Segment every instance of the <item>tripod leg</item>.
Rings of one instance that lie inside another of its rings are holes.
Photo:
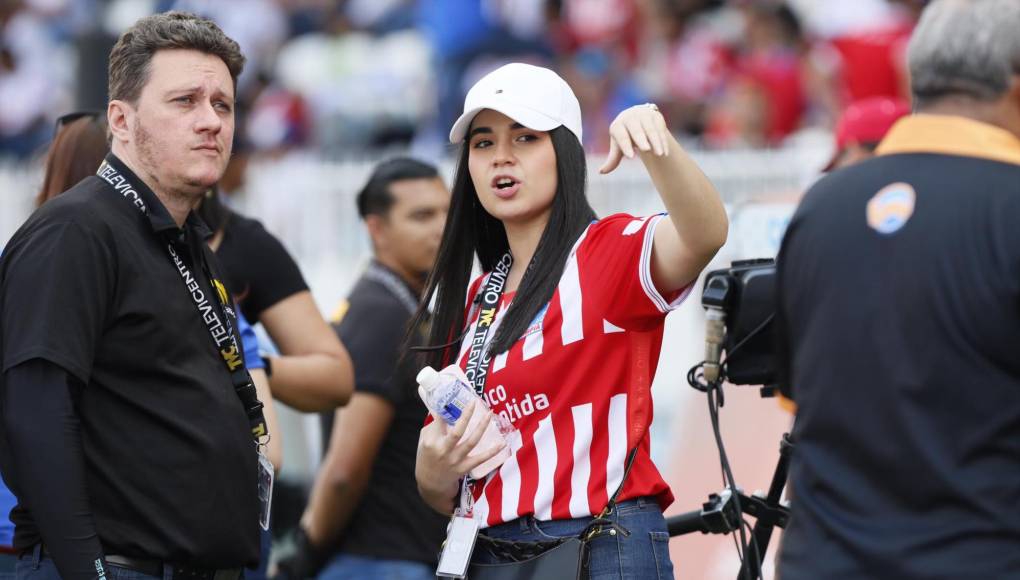
[[[781,520],[770,517],[758,517],[754,525],[749,543],[744,549],[745,558],[737,578],[739,580],[752,580],[761,576],[761,568],[774,527],[786,528],[785,515]],[[780,500],[788,478],[790,457],[794,446],[787,432],[782,436],[780,447],[780,456],[770,486],[769,491],[764,501],[767,508],[781,510]]]

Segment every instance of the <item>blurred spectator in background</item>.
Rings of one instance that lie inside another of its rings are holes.
[[[781,145],[785,139],[803,127],[820,109],[823,120],[830,116],[825,110],[835,107],[833,92],[822,77],[822,73],[810,57],[810,46],[798,15],[784,3],[755,3],[742,6],[739,12],[742,33],[739,42],[733,45],[732,59],[721,88],[722,96],[708,107],[706,114],[706,143],[713,147],[767,147]]]
[[[69,189],[83,179],[94,174],[109,151],[109,145],[106,112],[86,111],[66,114],[58,118],[53,140],[45,157],[45,169],[42,186],[35,200],[36,207]]]
[[[887,0],[856,0],[852,2],[817,2],[813,0],[786,0],[802,17],[815,40],[818,58],[824,62],[843,103],[848,103],[874,96],[896,97],[905,99],[909,97],[905,61],[905,48],[917,17],[917,2],[891,2]]]
[[[644,101],[657,100],[677,131],[713,147],[781,146],[791,134],[808,127],[831,128],[840,110],[852,102],[875,96],[906,98],[903,49],[924,0],[856,0],[852,2],[819,2],[812,0],[351,0],[339,3],[319,0],[162,0],[139,3],[133,0],[0,0],[0,98],[6,105],[0,113],[0,155],[28,156],[46,140],[53,110],[69,110],[72,91],[81,107],[96,106],[92,88],[102,86],[81,56],[102,51],[124,26],[146,11],[176,8],[209,16],[236,38],[253,62],[239,81],[238,118],[249,122],[252,154],[284,155],[293,150],[314,150],[325,157],[411,145],[434,157],[444,151],[442,135],[457,114],[467,87],[487,72],[511,60],[535,62],[558,69],[578,92],[594,139],[584,145],[595,152],[605,150],[603,127],[623,108]]]
[[[23,2],[16,0],[0,0],[0,101],[3,105],[0,109],[0,152],[24,158],[32,155],[45,144],[50,135],[52,117],[46,116],[49,111],[59,108],[62,98],[60,71],[51,57],[59,49],[40,15],[28,9]]]
[[[461,106],[468,89],[479,78],[506,62],[516,60],[548,63],[554,54],[545,34],[550,14],[546,12],[547,0],[418,0],[418,25],[432,47],[437,87],[437,100],[436,113],[426,132],[426,140],[445,141],[445,133],[459,115]]]
[[[227,35],[235,39],[248,59],[245,70],[238,80],[238,96],[245,102],[250,102],[252,93],[256,88],[259,76],[270,70],[278,52],[288,38],[289,32],[284,3],[276,0],[254,0],[213,2],[208,0],[176,0],[172,2],[161,2],[164,6],[158,7],[158,11],[176,10],[194,13],[217,22]]]
[[[590,47],[577,52],[562,65],[563,76],[572,87],[583,106],[584,125],[593,129],[585,133],[585,147],[594,152],[607,152],[609,148],[609,123],[620,112],[632,106],[648,102],[650,98],[642,88],[633,74],[633,69],[619,52],[605,48]]]
[[[731,63],[731,57],[724,32],[719,29],[717,16],[719,11],[707,11],[700,0],[681,0],[673,2],[662,1],[659,29],[664,46],[661,62],[653,62],[652,66],[660,69],[663,80],[659,89],[663,98],[659,99],[660,107],[678,129],[688,135],[701,135],[705,130],[706,108],[711,98],[722,92]]]
[[[832,159],[823,171],[830,171],[854,164],[874,156],[876,147],[896,121],[910,112],[908,105],[903,101],[886,97],[874,97],[849,105],[837,123],[835,134],[835,146],[836,150]]]
[[[291,579],[318,575],[321,580],[374,580],[378,578],[434,579],[437,557],[448,519],[432,511],[419,496],[413,476],[418,433],[427,411],[415,391],[416,357],[403,357],[402,346],[429,270],[433,268],[451,197],[434,167],[409,158],[396,158],[379,164],[357,197],[357,206],[371,236],[374,258],[341,306],[334,328],[351,353],[356,375],[356,390],[347,408],[323,415],[324,448],[328,449],[302,520],[297,556],[281,567]]]
[[[308,412],[329,409],[346,404],[353,388],[353,372],[349,355],[323,318],[296,263],[279,240],[265,229],[259,221],[243,216],[226,207],[215,190],[211,190],[201,202],[198,213],[214,233],[209,243],[223,267],[227,290],[237,298],[241,312],[253,324],[261,322],[282,356],[265,355],[263,359],[274,397],[296,409]]]

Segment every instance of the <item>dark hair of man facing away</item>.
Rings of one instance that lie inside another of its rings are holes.
[[[150,63],[156,51],[174,49],[190,49],[219,57],[226,65],[236,87],[237,80],[243,69],[246,60],[236,42],[225,35],[214,22],[185,12],[173,11],[142,18],[119,38],[110,55],[108,75],[108,87],[109,99],[135,103],[149,78]]]
[[[370,215],[386,216],[395,201],[389,188],[393,182],[416,179],[431,179],[439,176],[436,168],[423,162],[414,159],[401,157],[388,160],[377,165],[365,186],[360,191],[357,196],[356,201],[359,214],[363,219]]]

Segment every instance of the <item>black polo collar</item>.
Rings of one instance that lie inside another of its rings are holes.
[[[97,176],[109,184],[147,218],[154,233],[179,236],[183,233],[166,208],[152,190],[129,168],[111,152],[106,157],[97,172]],[[193,231],[202,240],[208,239],[213,234],[203,221],[192,211],[188,215],[184,227]]]

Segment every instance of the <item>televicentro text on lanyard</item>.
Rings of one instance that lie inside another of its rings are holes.
[[[235,316],[224,287],[212,274],[207,263],[206,254],[207,248],[202,244],[200,255],[202,269],[216,296],[215,304],[206,297],[198,282],[179,255],[172,240],[167,240],[167,251],[171,262],[180,275],[187,291],[215,346],[229,373],[234,389],[244,408],[250,424],[252,435],[256,442],[269,435],[263,411],[263,405],[258,399],[254,384],[243,362],[243,351],[239,348],[231,320]],[[148,215],[148,209],[127,178],[111,164],[104,160],[97,172],[98,176],[111,185],[129,202],[144,215]]]
[[[478,320],[469,350],[465,373],[479,396],[483,397],[485,385],[492,360],[492,356],[487,343],[487,338],[493,324],[513,261],[512,255],[507,251],[502,257],[488,276],[481,295],[481,303]],[[470,515],[473,508],[473,498],[469,488],[471,484],[471,478],[466,474],[463,479],[460,500],[460,508],[463,515]]]

